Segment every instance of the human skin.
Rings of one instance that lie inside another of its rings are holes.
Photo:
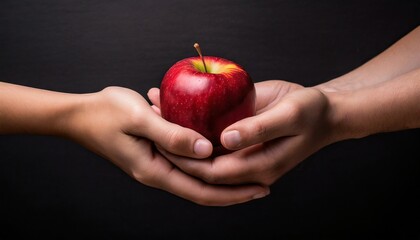
[[[156,150],[155,144],[164,149],[175,154],[196,158],[204,158],[209,156],[212,151],[211,143],[198,133],[192,130],[168,122],[159,116],[142,96],[136,92],[126,88],[116,87],[109,87],[99,92],[84,94],[74,94],[51,91],[7,83],[0,81],[0,134],[29,134],[48,135],[67,138],[72,140],[112,162],[136,180],[146,185],[164,190],[201,205],[221,206],[240,203],[268,195],[269,188],[258,184],[252,184],[237,186],[222,186],[212,185],[184,173],[174,166]]]
[[[417,27],[382,53],[356,69],[340,77],[316,86],[306,87],[285,81],[274,80],[256,83],[257,101],[257,115],[237,122],[226,128],[222,133],[221,142],[227,149],[236,150],[231,153],[213,158],[199,160],[177,156],[162,149],[162,153],[173,163],[185,172],[212,184],[231,184],[258,183],[268,187],[302,161],[325,146],[338,141],[365,137],[376,133],[396,131],[420,127],[420,27]],[[149,98],[159,109],[158,89],[150,89]]]

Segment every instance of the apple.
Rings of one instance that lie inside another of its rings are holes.
[[[168,69],[161,82],[160,91],[161,114],[164,119],[182,126],[195,130],[211,141],[214,147],[221,147],[220,136],[222,131],[228,126],[241,119],[255,115],[255,104],[256,94],[254,85],[250,76],[241,66],[234,62],[223,58],[212,56],[202,56],[200,48],[197,42],[194,46],[199,54],[199,56],[186,58],[179,61]]]

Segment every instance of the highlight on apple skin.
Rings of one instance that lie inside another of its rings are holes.
[[[239,65],[229,60],[223,58],[211,56],[201,56],[201,51],[199,51],[200,57],[194,57],[186,58],[177,62],[166,72],[161,83],[160,90],[160,95],[161,111],[162,117],[169,121],[194,130],[200,133],[212,142],[213,146],[217,147],[221,146],[220,137],[222,131],[228,126],[241,119],[255,115],[255,104],[256,94],[254,85],[252,80],[248,73]]]

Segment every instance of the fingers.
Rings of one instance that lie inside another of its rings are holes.
[[[299,112],[298,108],[292,104],[285,102],[283,103],[279,103],[275,110],[271,111],[267,111],[255,116],[243,119],[226,128],[221,135],[221,142],[226,149],[234,150],[244,148],[258,143],[262,143],[279,137],[290,136],[294,134]]]
[[[160,90],[157,88],[151,88],[148,92],[147,94],[149,99],[152,103],[152,104],[156,106],[160,109]]]
[[[251,147],[254,149],[248,149],[246,155],[243,150],[239,150],[243,153],[236,152],[213,159],[201,159],[203,160],[191,159],[171,154],[161,149],[158,150],[170,161],[183,171],[200,179],[201,179],[207,183],[214,184],[233,184],[258,183],[267,186],[273,183],[262,180],[266,175],[265,170],[269,170],[274,165],[263,159],[261,155],[256,153],[260,147]]]
[[[162,189],[201,205],[212,206],[226,206],[246,202],[255,199],[263,197],[269,194],[269,188],[260,186],[256,184],[231,186],[223,185],[210,185],[189,175],[188,175],[176,168],[172,168],[171,171],[160,178],[162,180],[161,185]]]
[[[159,149],[164,156],[181,170],[210,184],[232,184],[257,183],[267,187],[305,158],[297,154],[293,151],[297,151],[301,141],[299,137],[292,137],[288,138],[275,140],[267,144],[261,144],[252,146],[226,155],[220,156],[214,159],[208,159],[198,160],[174,155]]]
[[[142,113],[148,116],[142,116],[142,122],[133,126],[131,133],[136,135],[143,136],[161,146],[166,150],[172,153],[193,158],[204,158],[210,156],[213,150],[213,147],[210,141],[205,138],[200,134],[192,130],[167,121],[155,113],[154,114],[150,108],[150,112]]]
[[[152,140],[158,145],[162,146],[166,150],[172,153],[179,155],[195,158],[204,158],[210,156],[213,150],[213,147],[210,141],[205,138],[200,134],[190,129],[182,127],[176,124],[170,123],[163,119],[158,117],[153,120],[154,124],[150,124],[150,126],[145,133],[145,137]]]
[[[152,152],[153,150],[148,140],[130,141],[119,141],[120,146],[129,150],[116,155],[118,160],[114,162],[136,180],[146,185],[164,190],[185,199],[201,205],[212,206],[224,206],[242,203],[248,201],[266,196],[269,192],[269,188],[261,186],[257,184],[252,184],[235,186],[215,185],[211,185],[202,181],[183,172],[176,168],[161,155],[157,152]]]

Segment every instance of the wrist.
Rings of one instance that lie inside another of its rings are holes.
[[[319,90],[326,96],[328,103],[328,111],[327,120],[329,124],[330,132],[330,142],[336,142],[348,139],[361,138],[367,135],[362,130],[358,128],[354,117],[355,113],[351,99],[352,99],[353,91],[333,91],[329,89],[317,88]]]
[[[96,100],[95,99],[96,93],[91,93],[87,94],[72,94],[68,96],[68,100],[65,106],[61,112],[57,117],[55,121],[54,129],[55,135],[73,140],[80,141],[79,137],[88,133],[88,126],[89,117],[88,112],[90,107],[95,104]]]

